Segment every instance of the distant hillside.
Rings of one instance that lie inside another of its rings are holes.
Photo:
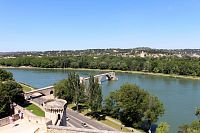
[[[182,57],[184,56],[195,57],[199,58],[200,56],[200,49],[154,49],[146,47],[137,47],[139,48],[125,49],[112,48],[108,49],[95,49],[77,50],[70,50],[52,51],[39,51],[13,52],[0,52],[0,56],[3,57],[9,57],[28,56],[61,56],[72,55],[76,56],[87,55],[97,55],[95,56],[102,55],[107,55],[122,56],[126,57],[127,56],[133,57],[135,56],[146,57],[150,56],[151,57],[173,56]]]

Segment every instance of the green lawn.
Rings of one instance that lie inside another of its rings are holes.
[[[109,126],[114,128],[115,129],[120,130],[118,131],[129,132],[132,130],[127,129],[129,128],[124,127],[121,125],[119,125],[109,120],[103,120],[99,121]],[[122,131],[121,129],[122,126]]]
[[[24,92],[27,92],[32,90],[34,89],[26,85],[20,83],[20,85],[21,85]]]
[[[44,111],[39,108],[39,107],[34,104],[30,103],[30,104],[24,106],[26,109],[30,111],[34,114],[38,116],[40,116],[44,117],[45,115]]]
[[[73,109],[71,108],[75,106],[76,105],[71,103],[66,106],[71,109]]]

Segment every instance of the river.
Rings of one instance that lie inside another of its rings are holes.
[[[198,80],[182,79],[167,77],[147,75],[140,74],[120,73],[115,73],[119,80],[115,81],[106,81],[102,82],[103,94],[104,97],[108,95],[112,91],[116,90],[123,84],[127,82],[136,84],[142,88],[148,91],[152,94],[158,97],[164,104],[165,108],[165,112],[164,116],[159,119],[159,121],[164,121],[170,124],[170,133],[176,133],[179,125],[181,125],[185,123],[189,123],[196,118],[194,114],[196,107],[200,106],[200,81]],[[13,73],[13,75],[16,80],[17,81],[26,83],[34,87],[39,88],[47,86],[52,85],[58,81],[67,77],[68,72],[73,70],[55,70],[33,69],[5,69]],[[98,74],[104,72],[96,71],[82,71],[78,70],[74,72],[77,72],[81,76],[86,77],[92,74]]]

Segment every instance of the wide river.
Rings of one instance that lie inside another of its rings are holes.
[[[196,118],[194,114],[195,110],[199,105],[200,108],[200,81],[198,80],[181,79],[166,77],[137,74],[123,73],[115,73],[119,80],[115,81],[106,81],[102,82],[103,94],[104,97],[108,95],[112,91],[119,89],[121,85],[128,82],[137,84],[137,85],[151,93],[153,95],[157,96],[164,104],[165,108],[165,112],[164,116],[159,119],[159,121],[164,121],[170,124],[170,133],[176,133],[178,129],[178,126],[185,123],[189,123]],[[68,72],[73,70],[49,70],[27,69],[6,69],[13,73],[14,77],[17,81],[26,83],[34,87],[39,88],[51,85],[62,79],[67,78]],[[86,77],[92,74],[98,74],[104,72],[96,71],[81,71],[77,70],[76,72],[81,76]]]

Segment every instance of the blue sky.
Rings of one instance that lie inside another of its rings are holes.
[[[103,48],[131,48],[140,47],[163,48],[173,49],[174,48],[200,48],[200,0],[0,0],[0,51],[14,51],[57,50],[80,49]]]

